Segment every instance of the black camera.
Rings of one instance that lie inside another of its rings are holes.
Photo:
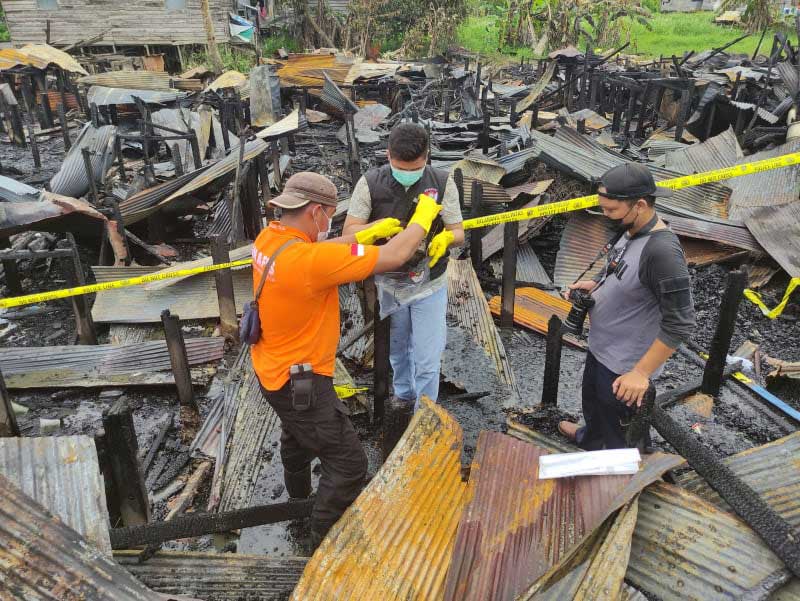
[[[579,337],[583,335],[583,328],[588,312],[595,304],[595,300],[590,293],[579,289],[574,289],[569,292],[568,298],[572,303],[572,307],[569,312],[566,319],[563,324],[563,330]]]

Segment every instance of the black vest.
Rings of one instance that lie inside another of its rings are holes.
[[[420,194],[426,193],[436,199],[440,205],[443,201],[449,173],[445,170],[426,166],[421,179],[407,190],[392,177],[390,164],[370,170],[364,175],[369,189],[372,208],[368,222],[390,217],[398,218],[404,227],[413,215],[416,207],[416,200]],[[424,250],[426,254],[430,240],[445,228],[440,215],[435,219],[425,240]],[[449,249],[431,270],[430,279],[433,280],[439,277],[446,271],[449,254]],[[418,252],[407,264],[410,269],[428,255],[417,256]]]

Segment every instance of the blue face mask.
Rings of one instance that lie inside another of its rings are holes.
[[[390,169],[395,180],[403,186],[407,188],[418,182],[423,175],[425,167],[419,168],[421,169],[411,171],[398,169],[393,166]]]

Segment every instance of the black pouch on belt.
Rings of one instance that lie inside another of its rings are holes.
[[[290,371],[290,377],[292,392],[292,405],[294,410],[299,411],[304,411],[310,409],[314,404],[313,370],[310,364],[296,364],[291,366]]]

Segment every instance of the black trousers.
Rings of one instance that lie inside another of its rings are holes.
[[[578,430],[576,440],[579,446],[585,450],[594,450],[622,448],[627,447],[623,425],[631,421],[635,410],[617,399],[612,389],[612,384],[620,375],[613,372],[597,361],[591,352],[587,352],[587,356],[582,385],[582,407],[586,425]]]
[[[312,524],[325,530],[336,522],[361,491],[367,470],[367,458],[356,432],[348,416],[348,411],[336,394],[333,385],[332,378],[315,374],[313,383],[315,395],[314,404],[308,410],[296,411],[292,406],[291,383],[276,391],[261,389],[266,399],[280,417],[282,429],[281,444],[281,456],[284,468],[289,471],[296,472],[308,467],[315,456],[320,459],[322,469],[315,503],[312,514]]]

